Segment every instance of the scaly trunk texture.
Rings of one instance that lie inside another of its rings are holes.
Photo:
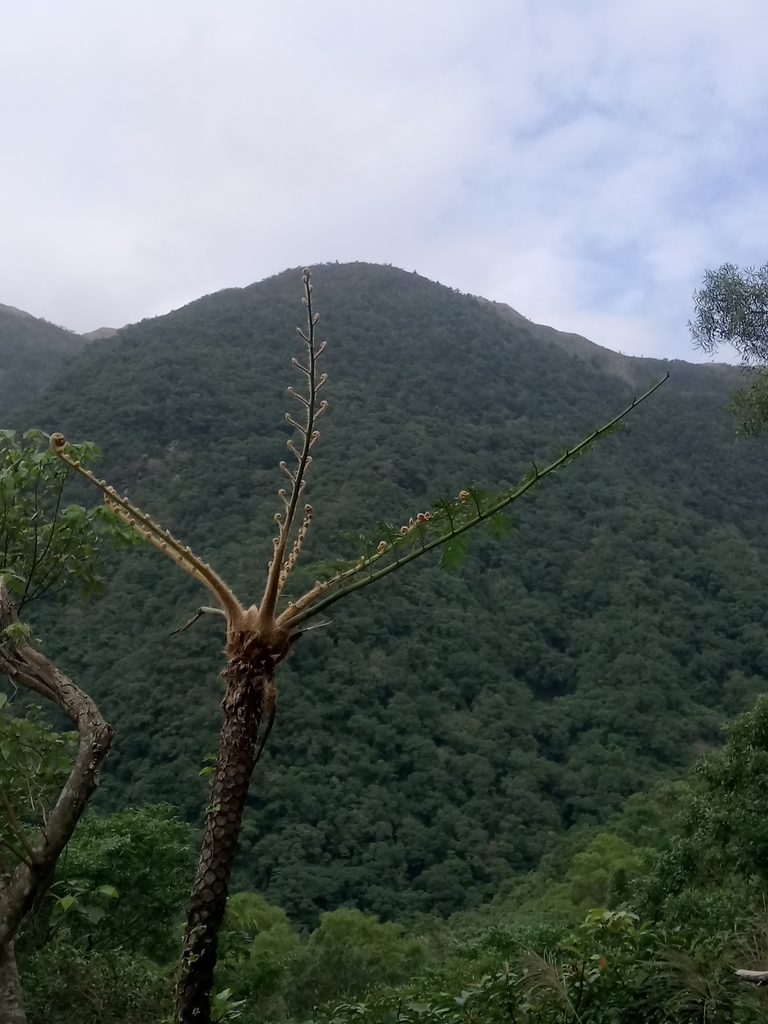
[[[236,653],[230,657],[223,673],[227,688],[222,703],[224,715],[218,756],[212,786],[199,862],[188,909],[185,939],[176,994],[176,1011],[179,1024],[209,1024],[211,1017],[210,1004],[219,930],[225,913],[228,890],[250,780],[256,762],[259,727],[275,706],[274,661],[262,641],[252,634],[240,638]]]
[[[78,752],[69,777],[32,848],[32,858],[17,865],[0,897],[0,956],[5,951],[37,897],[47,884],[64,849],[99,782],[99,774],[111,747],[113,735],[112,727],[103,719],[95,702],[41,654],[25,643],[11,649],[0,649],[0,670],[15,684],[26,688],[56,703],[76,727],[79,735]],[[0,629],[16,621],[16,612],[4,586],[0,581]]]

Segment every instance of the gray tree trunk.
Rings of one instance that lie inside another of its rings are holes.
[[[15,956],[15,945],[11,941],[0,955],[0,1024],[27,1024],[23,1001],[23,996]],[[10,869],[7,853],[3,850],[0,854],[0,894],[4,892],[10,877]]]
[[[0,897],[0,955],[5,951],[37,896],[45,887],[93,792],[98,785],[100,771],[109,752],[113,736],[112,727],[103,719],[95,702],[41,654],[26,644],[21,644],[14,648],[0,648],[0,671],[15,684],[30,690],[56,703],[76,727],[80,737],[78,752],[70,775],[33,846],[30,858],[17,865]],[[0,630],[16,620],[16,611],[4,586],[0,581]]]
[[[0,1023],[5,1024],[27,1024],[27,1018],[24,1010],[23,995],[16,963],[14,948],[14,942],[9,942],[0,957]]]

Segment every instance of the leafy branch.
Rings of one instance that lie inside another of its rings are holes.
[[[64,603],[69,589],[76,588],[86,598],[103,588],[96,569],[105,543],[119,547],[138,542],[135,533],[118,521],[103,507],[88,510],[77,504],[64,504],[63,495],[71,467],[63,466],[48,447],[49,436],[40,430],[27,431],[19,441],[13,431],[1,430],[0,435],[0,576],[12,594],[18,611],[44,594],[55,595]],[[100,453],[94,444],[71,446],[71,459],[81,467],[96,459]]]

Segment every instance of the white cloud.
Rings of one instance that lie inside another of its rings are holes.
[[[83,331],[159,313],[216,288],[245,283],[308,260],[366,260],[395,263],[460,288],[510,303],[527,315],[625,351],[692,358],[685,325],[703,269],[725,262],[766,262],[766,85],[763,53],[768,11],[761,0],[675,0],[511,0],[395,0],[376,6],[337,0],[254,5],[250,0],[138,0],[122,7],[91,0],[30,0],[6,7],[0,50],[0,129],[4,141],[0,175],[4,227],[0,248],[4,301]]]

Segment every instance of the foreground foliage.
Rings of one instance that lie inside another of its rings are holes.
[[[43,597],[56,597],[64,605],[73,593],[86,600],[104,590],[100,564],[106,548],[118,548],[139,543],[134,534],[102,505],[87,508],[67,500],[67,486],[72,473],[54,455],[49,446],[49,436],[39,429],[28,430],[20,439],[13,430],[0,430],[0,576],[13,598],[17,615],[21,616],[29,603]],[[96,461],[101,452],[94,444],[86,442],[72,447],[72,459],[85,466]],[[29,628],[18,624],[12,630],[9,626],[0,639],[18,640],[30,637]]]
[[[761,842],[768,801],[758,775],[768,752],[768,695],[729,729],[724,749],[699,762],[687,780],[632,799],[606,830],[576,830],[536,873],[523,875],[480,910],[455,915],[447,923],[426,916],[410,931],[346,907],[325,913],[314,932],[298,931],[284,911],[253,892],[242,891],[228,901],[213,1003],[213,1020],[321,1022],[325,1024],[465,1024],[469,1021],[527,1024],[620,1024],[706,1022],[756,1024],[768,1014],[765,992],[739,983],[734,968],[765,969],[768,964],[768,922]],[[30,1024],[161,1024],[170,1010],[173,956],[180,940],[180,911],[191,866],[187,831],[166,806],[84,821],[70,847],[71,860],[61,864],[48,901],[26,934],[20,956],[28,993]],[[725,825],[724,809],[736,805],[743,811]],[[110,876],[119,895],[98,893]],[[84,903],[60,910],[67,893]]]
[[[728,344],[740,355],[743,370],[751,379],[750,387],[735,392],[730,402],[730,410],[735,414],[740,432],[746,434],[758,434],[768,429],[768,263],[759,268],[741,269],[732,264],[724,264],[717,271],[706,271],[702,288],[694,294],[696,313],[694,321],[689,325],[695,344],[707,353],[717,352],[719,345]]]
[[[728,964],[730,949],[722,939],[709,940],[639,924],[636,915],[623,911],[594,910],[574,932],[496,933],[474,948],[462,979],[460,970],[441,979],[443,989],[421,983],[405,991],[376,996],[360,1003],[339,1003],[313,1019],[342,1024],[365,1020],[379,1024],[476,1021],[557,1024],[596,1022],[622,1024],[702,1022],[755,1022],[765,1019],[758,995],[741,991]]]
[[[26,716],[0,718],[1,752],[0,797],[2,812],[0,863],[0,1017],[12,1024],[26,1024],[14,952],[15,937],[45,890],[78,821],[99,781],[99,774],[111,747],[113,729],[102,717],[95,702],[36,648],[31,628],[19,615],[37,598],[54,595],[63,603],[74,589],[86,598],[103,586],[98,573],[98,560],[105,549],[131,545],[136,540],[108,509],[89,510],[63,500],[69,471],[50,456],[43,431],[30,431],[18,442],[13,431],[0,431],[0,672],[16,691],[20,689],[52,703],[75,727],[74,735],[58,738]],[[93,445],[80,445],[73,453],[79,466],[97,456]],[[66,755],[77,739],[71,758]],[[0,708],[8,699],[0,694]]]

